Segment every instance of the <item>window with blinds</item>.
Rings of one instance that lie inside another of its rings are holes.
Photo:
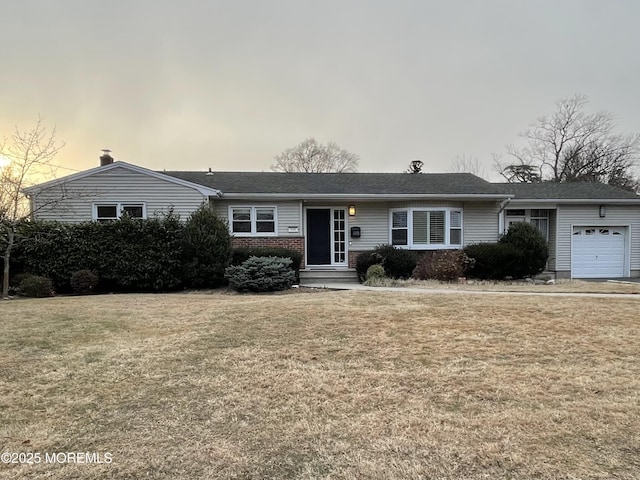
[[[410,208],[408,209],[396,209],[391,212],[390,239],[393,245],[412,247],[416,249],[434,247],[446,248],[450,246],[460,247],[462,243],[462,211],[451,209],[430,209]]]

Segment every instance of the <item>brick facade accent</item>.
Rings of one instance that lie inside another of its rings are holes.
[[[363,252],[359,251],[353,251],[349,250],[348,255],[348,267],[351,268],[355,268],[356,266],[356,259],[359,254]]]
[[[272,236],[266,237],[253,237],[232,237],[232,245],[234,248],[241,247],[249,248],[266,247],[288,248],[299,251],[302,255],[302,260],[300,268],[305,268],[305,258],[304,237],[276,237]]]

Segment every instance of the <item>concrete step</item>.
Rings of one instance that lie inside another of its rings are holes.
[[[355,269],[345,269],[335,270],[320,269],[316,270],[300,270],[300,283],[303,285],[312,285],[338,283],[358,283],[358,278]]]

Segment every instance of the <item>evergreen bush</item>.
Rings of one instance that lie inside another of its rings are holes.
[[[524,222],[518,222],[512,224],[507,232],[500,238],[498,243],[512,246],[520,252],[520,260],[509,274],[513,278],[522,278],[534,276],[544,271],[549,257],[548,245],[546,240],[542,234],[534,225]]]
[[[299,284],[299,272],[302,259],[302,253],[299,251],[294,249],[279,247],[239,247],[233,249],[232,255],[231,264],[235,266],[240,265],[253,256],[258,257],[282,257],[291,259],[291,268],[294,272],[295,276],[295,282]]]
[[[95,291],[99,281],[99,277],[95,273],[90,270],[86,269],[82,269],[73,273],[71,276],[70,283],[72,288],[75,293],[81,295],[88,294]]]
[[[366,272],[371,265],[379,264],[383,266],[387,277],[394,279],[405,279],[410,277],[417,264],[417,256],[415,252],[409,250],[398,248],[389,244],[377,245],[373,251],[363,252],[356,257],[356,271],[361,282],[366,280]]]
[[[291,287],[295,280],[295,275],[291,267],[291,259],[282,257],[255,257],[254,255],[240,265],[227,267],[225,276],[229,281],[229,286],[236,291],[243,292],[249,291],[254,292],[261,292],[285,290]]]
[[[498,243],[479,243],[469,245],[464,248],[465,254],[474,261],[473,265],[468,269],[468,275],[480,279],[501,280],[512,275],[518,269],[518,265],[521,260],[521,253],[513,246],[508,244]]]
[[[182,251],[184,273],[183,278],[185,286],[191,288],[208,288],[217,287],[225,284],[225,269],[229,265],[232,251],[231,240],[227,223],[218,217],[212,208],[204,204],[187,218],[184,228]]]
[[[54,295],[54,290],[52,280],[46,277],[35,275],[26,275],[19,284],[19,290],[20,294],[26,297],[40,298],[45,297],[49,297]]]

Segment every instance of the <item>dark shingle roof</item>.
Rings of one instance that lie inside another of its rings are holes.
[[[329,195],[333,194],[358,195],[421,195],[502,195],[494,185],[470,173],[409,174],[405,173],[290,173],[268,172],[215,172],[208,176],[206,172],[168,171],[164,174],[220,190],[225,194],[292,194]]]
[[[518,199],[556,199],[560,200],[583,199],[631,199],[640,200],[640,196],[625,190],[605,184],[593,182],[560,183],[552,182],[545,182],[532,184],[520,183],[495,183],[496,190],[501,193],[512,194]]]

